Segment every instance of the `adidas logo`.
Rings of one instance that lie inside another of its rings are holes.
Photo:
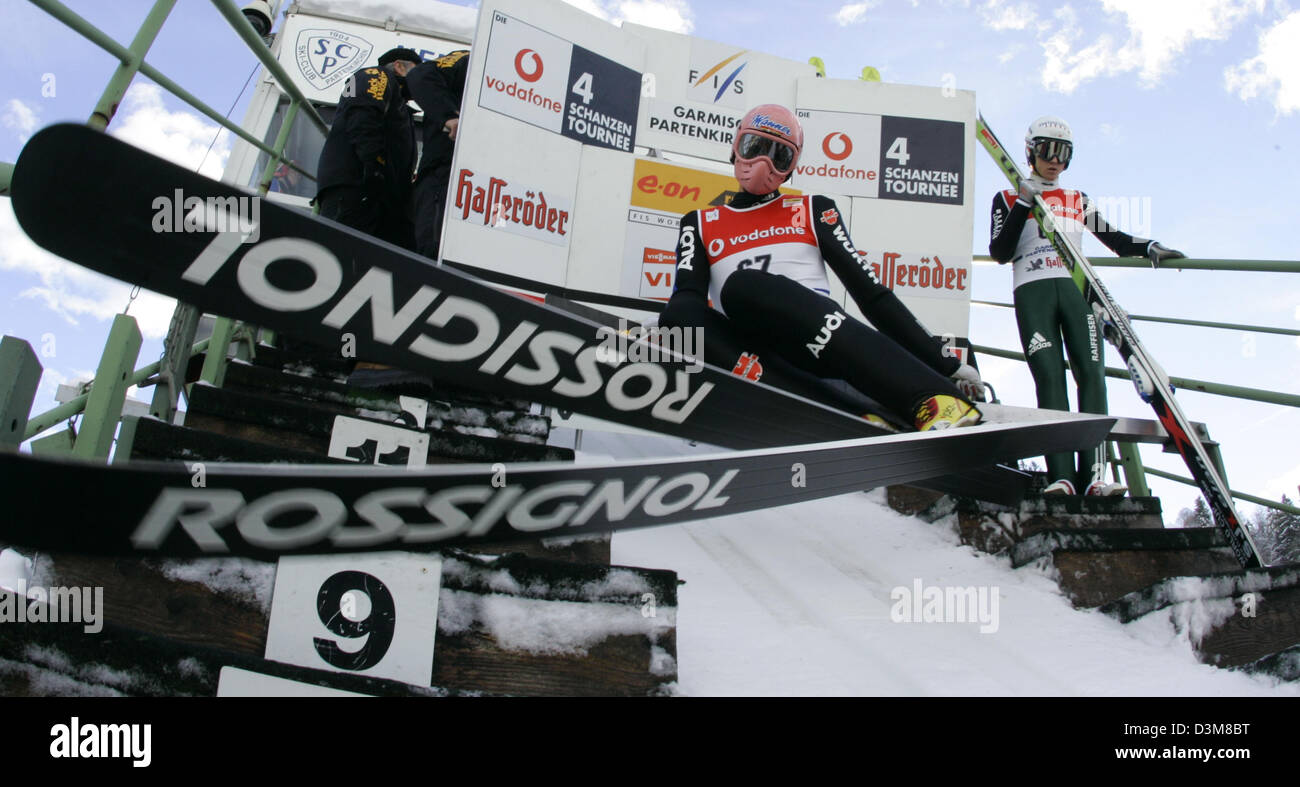
[[[1052,347],[1052,343],[1043,337],[1040,332],[1035,332],[1031,338],[1027,351],[1027,357],[1033,355],[1040,350]]]

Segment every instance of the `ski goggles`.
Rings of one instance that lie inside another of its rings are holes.
[[[1072,155],[1072,143],[1068,141],[1052,139],[1035,139],[1032,146],[1035,157],[1050,162],[1054,159],[1063,165],[1069,165]]]
[[[746,132],[741,134],[736,149],[736,154],[739,159],[746,160],[765,157],[771,161],[776,171],[782,173],[787,172],[793,167],[796,156],[796,149],[787,143],[764,135]]]

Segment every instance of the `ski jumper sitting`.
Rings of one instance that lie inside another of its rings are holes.
[[[1068,355],[1077,391],[1080,412],[1107,414],[1101,315],[1093,312],[1059,254],[1031,214],[1035,196],[1041,196],[1059,221],[1058,227],[1080,247],[1085,228],[1119,256],[1148,256],[1156,268],[1163,260],[1182,258],[1184,254],[1150,240],[1133,237],[1107,224],[1083,192],[1062,188],[1058,180],[1072,158],[1072,132],[1060,118],[1045,116],[1033,122],[1026,136],[1026,153],[1032,172],[1019,189],[1000,192],[993,198],[990,253],[999,263],[1013,263],[1013,300],[1021,341],[1036,388],[1038,408],[1069,411],[1064,356]],[[1105,482],[1105,443],[1078,454],[1078,465],[1068,451],[1045,456],[1049,483],[1044,493],[1074,495],[1077,488],[1091,495],[1124,495],[1125,485]]]
[[[751,358],[773,356],[817,377],[845,381],[919,431],[977,424],[982,416],[968,397],[983,386],[972,366],[942,354],[942,347],[887,287],[883,286],[854,247],[834,202],[824,195],[783,196],[778,189],[794,172],[803,144],[803,131],[793,112],[780,105],[755,106],[739,123],[732,148],[732,159],[741,190],[728,204],[686,213],[680,223],[674,292],[658,322],[664,327],[702,327],[706,362],[741,370]],[[858,306],[878,331],[851,317],[829,296],[828,263]],[[970,387],[965,396],[958,381]]]

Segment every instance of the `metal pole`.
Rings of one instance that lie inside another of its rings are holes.
[[[1191,326],[1295,336],[1300,336],[1300,330],[1275,327],[1205,321],[1151,316],[1145,315],[1129,314],[1128,319]],[[1008,308],[1015,308],[1011,303],[972,299],[970,303],[974,304]]]
[[[1300,272],[1300,262],[1294,261],[1261,260],[1201,259],[1181,259],[1163,262],[1158,270],[1203,270],[1249,272],[1293,273]],[[1088,257],[1089,262],[1096,267],[1151,268],[1151,261],[1144,257]],[[972,259],[983,262],[995,262],[993,257],[986,255],[976,255]]]
[[[1233,497],[1267,507],[1293,514],[1300,514],[1300,507],[1285,504],[1234,490],[1229,490]],[[1149,467],[1143,467],[1146,473],[1171,480],[1191,486],[1199,486],[1194,480]]]
[[[22,440],[26,441],[46,430],[65,421],[83,410],[89,398],[89,394],[84,394],[47,411],[29,419]],[[137,385],[158,372],[162,362],[158,361],[137,370],[129,379],[129,385]],[[196,354],[205,351],[211,339],[204,339],[194,345],[190,354]]]
[[[259,194],[264,195],[269,191],[273,176],[287,143],[292,126],[296,119],[300,106],[299,101],[291,99],[273,147],[274,154],[268,161],[262,175],[258,188]]]
[[[274,155],[271,147],[199,100],[146,62],[140,62],[138,71],[215,122],[263,152]],[[124,62],[129,58],[128,50],[55,0],[29,0],[51,15],[98,46]],[[314,107],[307,105],[306,112],[323,132],[327,134],[327,128]],[[314,176],[296,165],[290,165],[302,174],[314,180]],[[300,92],[291,81],[287,86],[291,95]],[[264,51],[258,57],[264,56],[274,64],[268,52]]]
[[[213,4],[245,42],[277,81],[279,87],[293,100],[304,105],[306,114],[323,134],[328,134],[329,127],[314,108],[310,104],[284,68],[274,58],[256,31],[231,0],[212,0]]]
[[[1177,388],[1242,399],[1294,407],[1300,407],[1300,395],[1217,383],[1187,378],[1175,377],[1170,375],[1170,382]],[[1026,361],[1024,354],[985,346],[971,344],[972,349],[976,352],[1013,360]],[[1108,377],[1127,380],[1131,379],[1128,369],[1106,367],[1105,372]],[[1066,367],[1070,368],[1067,360]]]
[[[1145,497],[1150,496],[1150,491],[1145,478],[1144,469],[1137,444],[1133,443],[1121,442],[1119,446],[1121,462],[1121,466],[1124,472],[1125,481],[1130,491],[1130,495],[1134,497]]]
[[[175,4],[176,0],[157,0],[143,22],[127,51],[129,57],[120,64],[110,79],[87,124],[100,130],[104,130],[115,114],[130,84]]]

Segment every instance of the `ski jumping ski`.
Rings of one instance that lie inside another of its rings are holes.
[[[1055,217],[1041,196],[1036,196],[1033,213],[1045,235],[1057,249],[1077,281],[1082,274],[1082,288],[1085,299],[1104,314],[1103,334],[1120,352],[1140,397],[1151,406],[1187,466],[1209,506],[1216,524],[1223,532],[1236,557],[1245,568],[1261,567],[1263,563],[1260,553],[1235,511],[1229,489],[1217,472],[1198,436],[1173,395],[1173,387],[1166,373],[1140,342],[1124,311],[1115,302],[1088,260],[1065,233],[1058,231]],[[1015,189],[1024,177],[1016,161],[1000,143],[981,114],[977,119],[976,136],[998,165]]]
[[[15,214],[28,237],[49,251],[91,269],[181,300],[209,313],[245,320],[327,347],[340,347],[343,337],[353,340],[356,357],[425,373],[469,388],[534,401],[598,418],[728,448],[746,449],[888,435],[860,417],[680,356],[644,361],[608,351],[609,327],[496,289],[470,276],[343,227],[199,175],[80,124],[61,124],[42,129],[27,142],[14,170],[11,192]],[[1028,476],[989,461],[969,464],[957,474],[923,480],[928,488],[1010,504],[1024,497]]]
[[[345,553],[382,550],[422,551],[539,537],[562,537],[676,523],[774,507],[941,475],[996,460],[1009,461],[1104,439],[1115,419],[1062,413],[1061,418],[698,456],[590,465],[561,463],[432,466],[416,470],[368,466],[134,462],[114,465],[0,453],[0,477],[13,505],[0,524],[0,541],[29,549],[106,555],[235,556],[271,560],[287,554]],[[31,493],[56,483],[59,489],[76,489],[78,500],[93,501],[93,509],[68,510],[52,518],[47,495]]]

